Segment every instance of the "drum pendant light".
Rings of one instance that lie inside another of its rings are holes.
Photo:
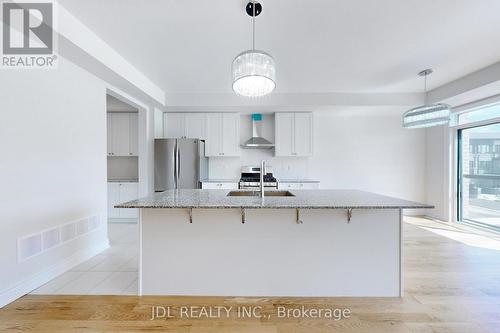
[[[275,62],[272,56],[265,52],[261,51],[255,49],[255,18],[262,12],[262,7],[260,3],[252,0],[246,7],[247,14],[252,17],[253,32],[252,45],[252,49],[243,52],[236,56],[232,64],[232,87],[234,92],[238,95],[248,97],[258,97],[266,95],[272,92],[276,88],[275,77]]]

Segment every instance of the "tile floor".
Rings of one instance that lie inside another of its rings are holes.
[[[108,234],[110,242],[110,248],[95,256],[33,291],[32,294],[47,295],[67,295],[71,294],[84,295],[137,295],[138,260],[139,256],[138,249],[138,225],[127,223],[113,223],[108,225]]]

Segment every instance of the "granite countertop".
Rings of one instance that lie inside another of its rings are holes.
[[[108,179],[107,183],[137,183],[138,181],[138,179]]]
[[[167,190],[147,197],[117,205],[116,208],[303,208],[318,209],[323,208],[334,209],[349,208],[372,209],[403,208],[434,208],[434,206],[357,190],[291,190],[295,197],[267,197],[263,199],[259,197],[227,197],[229,190]]]
[[[305,179],[284,179],[278,178],[278,183],[314,183],[320,183],[320,181],[319,180]]]
[[[237,183],[239,182],[239,178],[238,180],[232,179],[204,179],[199,182],[206,183]]]

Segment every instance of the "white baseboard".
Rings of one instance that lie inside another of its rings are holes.
[[[0,294],[0,308],[1,308],[10,303],[23,296],[53,279],[65,272],[98,254],[109,247],[109,241],[107,240],[95,244],[91,247],[80,251],[74,254],[60,262],[44,270],[39,272],[32,276],[4,290]]]

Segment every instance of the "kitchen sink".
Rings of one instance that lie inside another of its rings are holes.
[[[241,197],[260,197],[260,192],[258,191],[231,191],[226,195],[228,196]],[[288,191],[265,191],[264,194],[265,197],[293,197],[296,196],[292,193]]]

